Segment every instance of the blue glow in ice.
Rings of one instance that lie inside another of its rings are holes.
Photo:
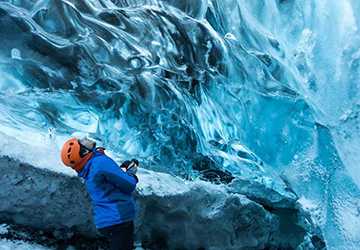
[[[290,1],[204,0],[170,1],[162,0],[111,1],[19,0],[0,1],[0,128],[4,131],[14,128],[24,131],[36,129],[41,132],[50,130],[62,135],[81,131],[101,140],[104,145],[113,151],[130,156],[140,156],[146,167],[175,174],[189,179],[197,177],[228,184],[233,188],[251,196],[251,192],[270,202],[285,198],[290,202],[296,199],[286,183],[300,196],[304,206],[309,208],[324,232],[329,249],[360,249],[360,124],[360,48],[360,3],[356,0]],[[234,177],[239,179],[230,184]]]

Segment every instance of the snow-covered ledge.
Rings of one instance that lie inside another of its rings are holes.
[[[241,194],[228,193],[226,186],[216,185],[202,181],[186,182],[182,179],[166,174],[141,169],[139,175],[140,180],[136,193],[139,214],[136,221],[136,239],[144,246],[154,249],[261,249],[266,247],[291,248],[301,247],[307,249],[315,248],[320,249],[323,245],[322,236],[315,231],[312,225],[306,222],[305,215],[297,211],[295,219],[288,215],[288,224],[294,224],[295,231],[284,234],[284,225],[277,213],[255,201]],[[97,232],[92,221],[90,202],[83,184],[80,179],[72,174],[58,172],[26,163],[31,161],[31,156],[26,156],[26,150],[16,160],[17,155],[5,156],[0,156],[0,221],[29,227],[51,233],[55,239],[70,241],[75,237],[83,237],[98,238]]]

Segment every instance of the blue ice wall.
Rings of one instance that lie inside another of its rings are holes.
[[[325,0],[321,1],[279,0],[274,1],[226,0],[162,0],[113,0],[72,1],[60,0],[0,0],[0,131],[26,140],[29,133],[50,133],[61,137],[79,131],[89,134],[117,153],[129,157],[140,157],[147,168],[168,172],[190,179],[200,178],[219,183],[229,183],[235,176],[255,181],[281,178],[292,187],[323,229],[329,249],[360,249],[360,153],[360,103],[359,99],[360,63],[359,33],[360,21],[360,5],[358,0]]]

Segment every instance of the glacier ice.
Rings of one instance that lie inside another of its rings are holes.
[[[358,169],[360,144],[359,99],[360,52],[359,47],[360,5],[358,0],[291,1],[201,0],[194,1],[156,0],[117,1],[103,0],[47,0],[1,0],[0,5],[0,37],[2,42],[0,50],[0,126],[2,133],[15,137],[20,141],[32,140],[43,146],[55,144],[59,147],[64,137],[77,131],[87,133],[120,156],[127,157],[140,157],[146,168],[176,175],[189,180],[202,179],[227,185],[228,192],[247,196],[265,206],[270,206],[282,211],[281,205],[292,205],[298,198],[310,211],[323,232],[329,249],[356,249],[360,247],[360,177]],[[11,149],[2,148],[0,153],[5,154]],[[36,165],[48,166],[45,160]]]
[[[52,250],[52,248],[48,248],[37,244],[33,244],[28,242],[26,242],[19,240],[15,241],[7,240],[0,240],[0,249],[5,250],[25,250],[23,249],[30,250]]]
[[[252,197],[238,193],[229,192],[227,185],[219,185],[202,181],[185,181],[181,178],[162,173],[141,169],[138,176],[140,180],[136,194],[138,209],[136,236],[137,242],[147,249],[235,249],[323,249],[324,243],[321,231],[313,222],[308,212],[304,211],[299,203],[294,199],[270,192],[265,202],[254,192]],[[77,178],[36,167],[8,157],[3,155],[0,159],[0,167],[2,171],[0,178],[2,185],[0,192],[0,220],[12,224],[4,229],[4,235],[9,239],[33,240],[37,243],[61,249],[71,244],[78,249],[96,249],[100,246],[105,246],[103,239],[98,236],[92,221],[90,201],[84,186]],[[266,193],[259,185],[256,190]],[[12,225],[17,226],[17,230],[13,229]]]

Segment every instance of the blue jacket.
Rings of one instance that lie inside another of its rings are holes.
[[[121,169],[117,163],[103,153],[95,150],[93,156],[86,164],[82,170],[78,175],[83,178],[84,178],[86,187],[91,199],[93,208],[94,221],[97,228],[101,228],[133,220],[135,216],[135,205],[132,197],[132,193],[135,189],[136,185],[138,181],[136,176],[129,175]]]

